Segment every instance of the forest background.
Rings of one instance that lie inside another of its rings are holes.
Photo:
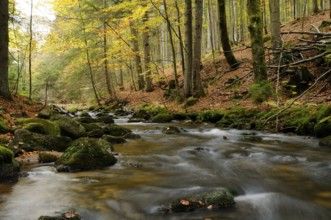
[[[321,20],[327,20],[329,16],[330,1],[320,0],[282,0],[278,1],[226,0],[198,0],[194,1],[186,0],[167,1],[163,0],[116,0],[112,1],[100,0],[82,0],[78,1],[66,0],[52,1],[42,7],[37,4],[46,4],[33,0],[25,2],[24,7],[20,7],[13,1],[9,1],[9,87],[12,94],[19,94],[43,103],[74,103],[103,104],[118,98],[127,99],[134,103],[151,102],[165,103],[169,100],[175,108],[184,103],[185,98],[192,97],[200,98],[200,108],[218,108],[226,106],[227,101],[241,105],[253,104],[245,99],[250,89],[254,103],[266,101],[269,97],[276,94],[278,103],[281,97],[295,97],[300,91],[293,90],[280,92],[288,82],[288,78],[281,81],[277,77],[283,69],[277,68],[285,63],[285,49],[296,43],[300,36],[308,41],[310,36],[281,34],[281,26],[285,31],[310,32],[320,32],[318,26]],[[324,70],[316,70],[316,64],[309,63],[308,67],[317,78]],[[318,24],[306,19],[315,14]],[[326,92],[329,85],[322,88],[318,93]],[[323,96],[322,102],[327,102],[329,97]],[[322,58],[327,58],[328,53]]]

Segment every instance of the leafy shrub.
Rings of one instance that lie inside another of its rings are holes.
[[[272,84],[268,81],[260,81],[262,82],[252,84],[249,89],[249,97],[251,97],[257,105],[265,101],[270,97],[273,95],[273,91]]]

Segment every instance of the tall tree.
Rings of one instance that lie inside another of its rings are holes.
[[[193,60],[192,84],[192,93],[195,97],[199,97],[203,95],[204,93],[201,82],[201,77],[200,73],[201,69],[201,50],[202,34],[203,14],[203,0],[195,0],[195,26],[194,39]]]
[[[274,1],[270,1],[269,5],[270,11],[270,20],[271,26],[270,24],[272,39],[272,44],[274,49],[279,48],[281,45],[281,41],[280,24],[281,26],[280,19],[280,0],[272,0]]]
[[[145,78],[146,84],[145,91],[147,92],[151,92],[153,91],[153,87],[151,75],[151,55],[150,40],[150,36],[148,23],[149,19],[149,15],[148,8],[144,15],[143,20],[145,26],[143,32],[143,36],[144,54],[145,74]]]
[[[28,57],[29,65],[29,98],[31,101],[32,97],[32,50],[33,32],[33,0],[31,0],[30,11],[30,17],[29,32],[30,36],[29,43],[29,59]]]
[[[192,95],[192,74],[193,54],[193,46],[192,48],[193,39],[192,35],[193,31],[192,18],[193,20],[192,9],[192,0],[185,0],[185,49],[186,47],[185,56],[185,63],[184,84],[184,91],[185,97],[188,97]]]
[[[8,74],[8,64],[9,60],[8,55],[8,46],[9,42],[8,29],[9,11],[9,7],[8,0],[1,0],[0,3],[0,95],[7,100],[12,100],[11,94],[9,89]]]
[[[229,41],[227,25],[226,12],[225,0],[218,0],[219,14],[219,26],[221,34],[221,41],[224,54],[225,57],[227,62],[230,66],[232,68],[237,68],[240,64],[236,59],[231,48],[230,41]]]
[[[263,38],[263,28],[262,15],[260,6],[261,4],[260,0],[249,0],[247,1],[247,5],[249,20],[249,30],[251,38],[252,50],[253,63],[253,67],[255,82],[259,82],[262,81],[267,80],[267,72],[265,60],[265,56]]]
[[[315,13],[319,12],[318,1],[319,0],[313,0],[313,12]]]
[[[132,40],[133,49],[134,53],[135,67],[137,75],[138,81],[138,90],[143,90],[145,85],[145,82],[142,74],[143,74],[141,58],[139,45],[138,38],[139,40],[139,35],[137,30],[134,26],[132,22],[130,22],[130,24],[131,34],[133,35]]]

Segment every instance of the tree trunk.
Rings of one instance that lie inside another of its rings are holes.
[[[247,4],[249,20],[249,30],[251,38],[252,49],[253,65],[253,69],[255,81],[256,82],[267,80],[267,72],[265,60],[265,56],[263,38],[263,28],[262,15],[260,7],[260,0],[248,0]]]
[[[176,12],[177,10],[177,14],[178,28],[177,26],[179,39],[180,52],[181,58],[182,72],[184,75],[185,71],[185,63],[184,46],[182,36],[181,25],[180,27],[181,21],[181,17],[179,8],[177,0],[175,2]]]
[[[272,44],[274,49],[279,48],[281,45],[281,41],[280,24],[281,26],[280,19],[280,0],[272,0],[274,1],[270,1],[269,5],[270,11],[270,24],[272,39]]]
[[[329,14],[330,12],[329,16],[331,20],[331,0],[329,0]]]
[[[192,18],[193,20],[192,9],[192,0],[185,0],[185,46],[186,50],[185,57],[185,64],[184,85],[184,91],[185,97],[188,97],[192,95],[192,74],[193,54],[193,49],[192,45],[193,39],[192,35],[193,31]]]
[[[148,92],[152,92],[153,90],[152,80],[151,75],[151,61],[150,42],[149,29],[148,25],[149,17],[149,13],[147,10],[144,15],[143,20],[145,27],[143,31],[143,36],[144,54],[144,58],[145,74],[145,78],[146,84],[145,91]]]
[[[145,84],[143,76],[142,66],[140,52],[138,38],[139,40],[139,37],[137,29],[131,24],[130,23],[131,32],[133,36],[133,41],[132,39],[134,54],[135,52],[135,64],[137,76],[138,82],[138,90],[143,90],[144,88],[144,84]]]
[[[96,101],[98,105],[101,105],[96,88],[93,76],[92,66],[91,62],[90,57],[88,46],[88,43],[86,33],[86,29],[84,20],[80,11],[80,17],[82,25],[83,33],[84,44],[85,48],[86,58],[89,70],[89,74],[93,91],[95,96]],[[81,7],[79,3],[79,10],[81,10]]]
[[[33,0],[31,0],[30,18],[29,31],[30,36],[29,43],[29,59],[28,57],[29,65],[29,98],[31,101],[32,97],[32,50],[33,32],[32,28],[33,24]]]
[[[1,0],[0,3],[0,96],[7,100],[12,100],[11,94],[9,89],[8,74],[8,65],[9,59],[8,54],[9,40],[8,31],[9,9],[8,0]]]
[[[195,28],[193,56],[193,62],[192,83],[192,94],[196,97],[200,97],[204,95],[204,93],[201,82],[201,77],[200,73],[201,67],[201,45],[202,39],[203,9],[203,0],[195,0]]]
[[[107,44],[107,23],[108,22],[104,21],[103,26],[103,49],[104,67],[104,71],[106,82],[106,83],[108,94],[111,98],[113,94],[112,92],[111,83],[111,77],[109,75],[108,66],[108,62],[107,49],[108,51]],[[103,0],[103,8],[106,8],[106,4],[105,0]]]
[[[319,0],[313,0],[313,13],[315,13],[319,12],[318,1]]]
[[[219,26],[221,34],[221,41],[224,54],[225,57],[227,62],[231,68],[232,69],[237,68],[240,64],[236,59],[232,51],[228,35],[227,24],[226,17],[226,13],[225,0],[218,0],[219,14]]]
[[[173,60],[172,58],[173,64],[174,75],[176,87],[177,91],[179,88],[178,76],[177,69],[177,62],[176,55],[175,44],[174,44],[172,32],[171,25],[169,18],[167,6],[166,0],[163,0],[165,16],[167,24],[168,34],[169,32],[170,45],[171,45]]]

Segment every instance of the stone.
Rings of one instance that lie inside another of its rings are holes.
[[[321,138],[326,137],[331,135],[331,116],[328,116],[319,121],[314,127],[314,131],[316,136]]]
[[[115,124],[110,124],[112,125],[103,126],[102,129],[104,133],[112,136],[120,136],[122,137],[130,133],[132,133],[133,132],[129,129]]]
[[[319,146],[323,147],[327,147],[331,148],[331,136],[328,136],[320,140],[319,141]]]
[[[18,180],[19,174],[19,163],[14,159],[14,155],[12,151],[5,147],[1,146],[0,147],[0,182],[14,182]]]
[[[152,118],[152,122],[157,123],[166,123],[171,122],[174,118],[175,117],[171,114],[167,113],[160,113],[158,114]]]
[[[73,172],[87,170],[97,169],[102,168],[113,165],[118,161],[108,150],[112,147],[108,142],[102,139],[90,138],[80,138],[75,140],[59,159],[56,164],[57,164],[57,168],[58,172]]]
[[[103,139],[107,141],[112,144],[121,144],[126,142],[126,141],[123,137],[119,137],[108,135],[103,135],[102,138]]]
[[[72,141],[72,139],[68,137],[63,136],[59,136],[61,137],[44,134],[34,133],[25,129],[19,129],[14,132],[14,138],[12,144],[11,142],[11,147],[13,147],[17,146],[22,149],[26,151],[40,151],[53,150],[57,151],[62,152],[67,148]]]
[[[235,204],[234,197],[227,189],[220,189],[215,191],[206,193],[199,193],[178,199],[172,202],[171,202],[170,206],[168,210],[172,212],[184,212],[193,211],[200,208],[209,209],[221,209],[234,207]]]
[[[14,121],[16,125],[24,125],[23,128],[32,132],[37,133],[46,134],[54,136],[60,136],[61,134],[60,128],[57,124],[52,121],[40,118],[19,118]]]
[[[166,127],[162,128],[162,133],[167,134],[176,134],[181,132],[181,131],[178,127],[172,126],[168,126],[170,127]]]
[[[74,119],[67,117],[61,117],[60,119],[55,122],[60,126],[61,132],[64,136],[72,137],[70,138],[76,139],[85,135],[86,131],[85,127],[79,122]]]
[[[39,163],[50,163],[55,162],[57,161],[59,157],[53,154],[46,152],[40,152],[38,156],[38,159]]]

